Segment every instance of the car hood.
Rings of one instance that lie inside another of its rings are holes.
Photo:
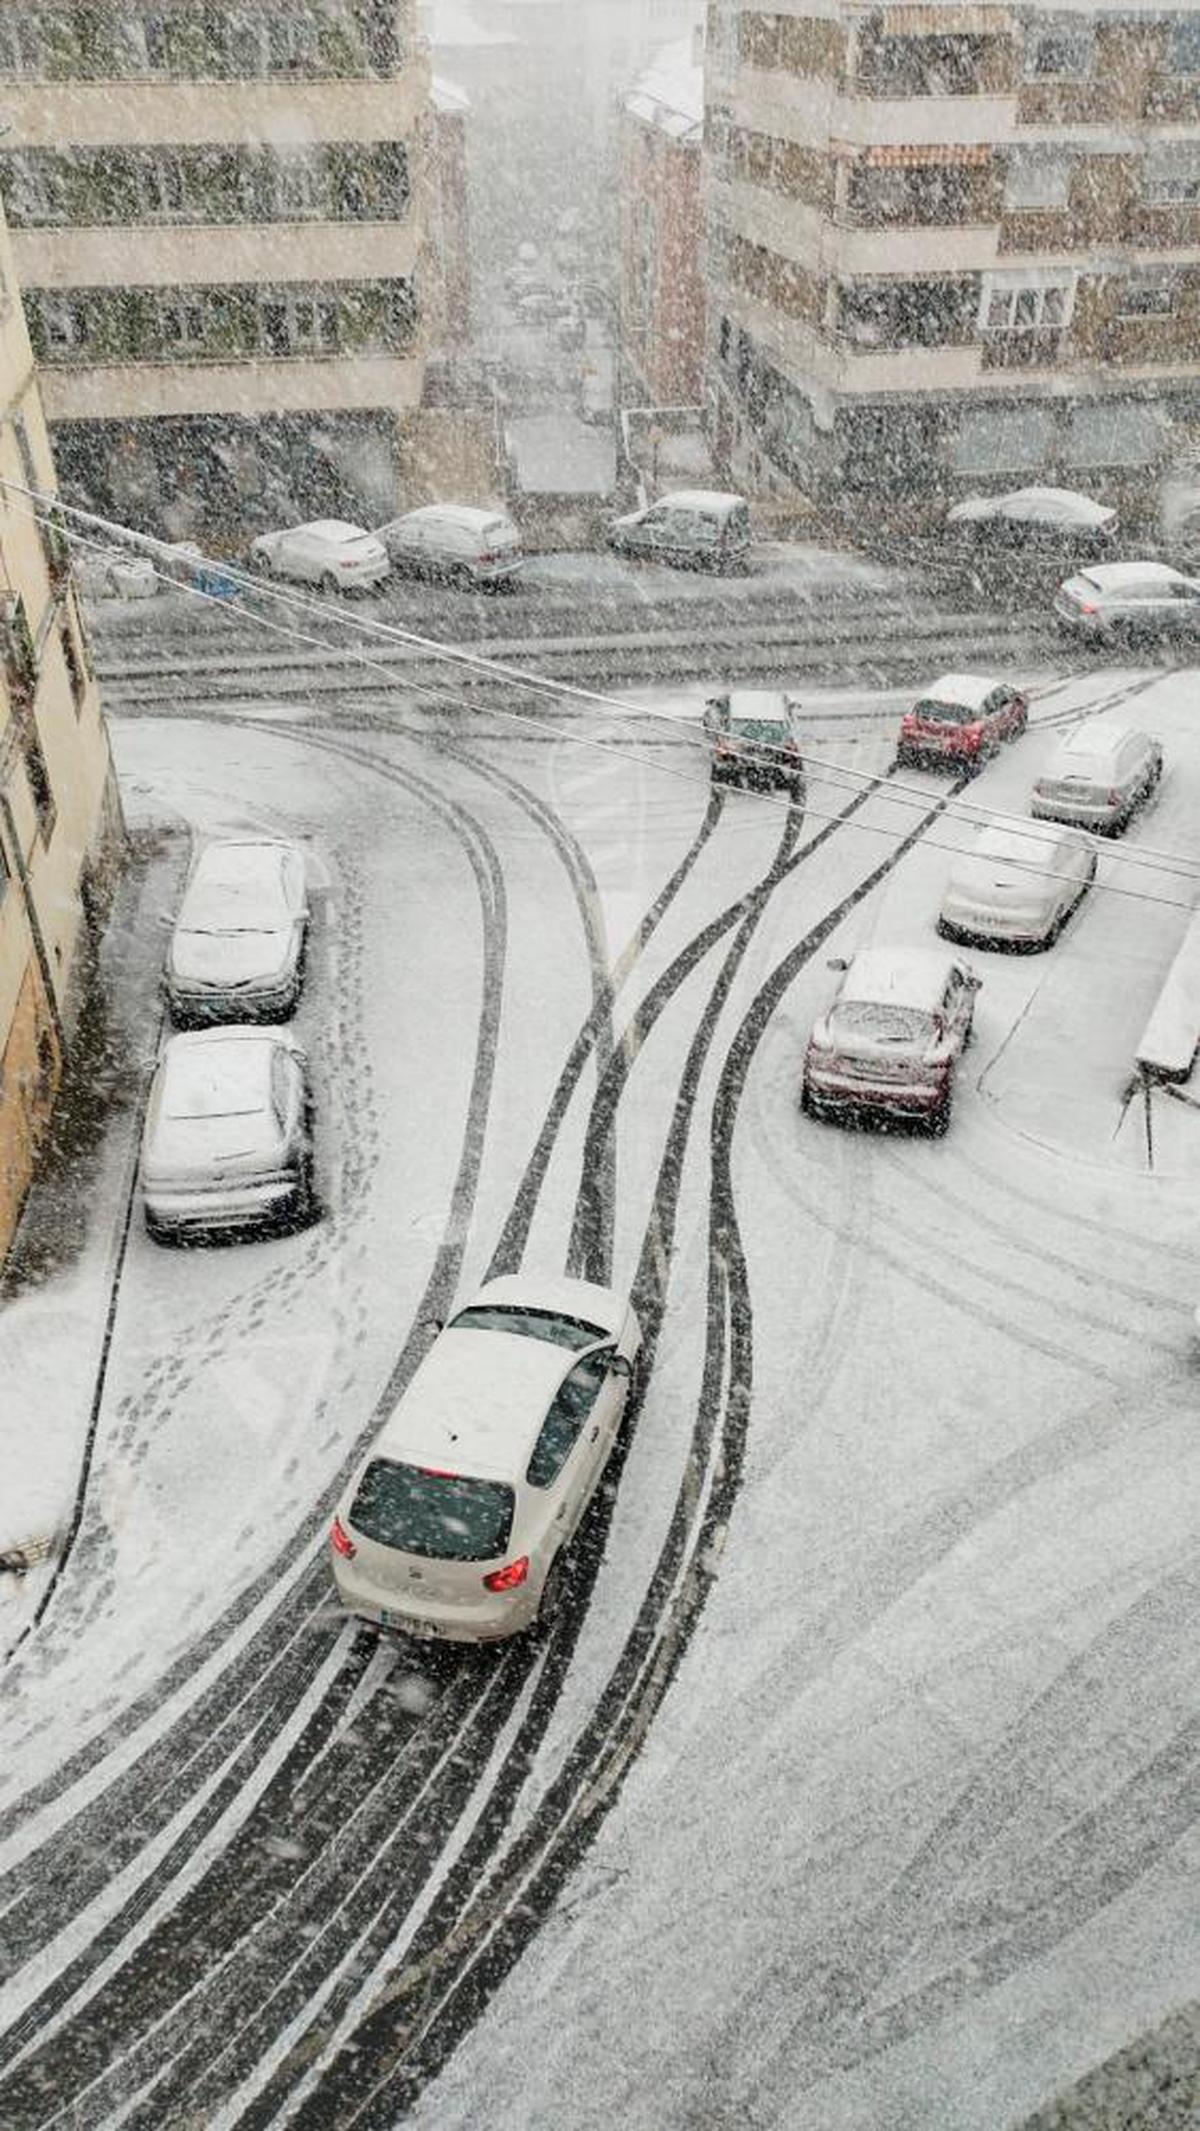
[[[295,931],[294,926],[258,930],[218,933],[185,931],[175,933],[170,954],[170,974],[181,982],[217,986],[236,985],[279,976],[287,966]]]

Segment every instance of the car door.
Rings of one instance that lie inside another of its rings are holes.
[[[679,552],[682,534],[679,512],[657,505],[642,523],[646,536],[646,546],[649,552],[662,556]]]
[[[1200,586],[1189,582],[1171,584],[1166,616],[1173,633],[1190,636],[1200,630]]]

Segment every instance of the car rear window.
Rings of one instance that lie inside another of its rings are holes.
[[[831,1029],[836,1041],[844,1041],[859,1038],[874,1043],[891,1043],[908,1045],[927,1041],[935,1034],[932,1016],[925,1010],[883,1002],[851,1001],[838,1004],[831,1015]]]
[[[960,724],[976,722],[982,714],[978,709],[973,709],[966,706],[933,699],[921,699],[915,707],[915,715],[921,719],[939,723]]]
[[[377,1458],[366,1469],[349,1513],[352,1526],[364,1537],[408,1553],[430,1559],[473,1561],[490,1559],[506,1551],[514,1509],[514,1491],[502,1482],[448,1473]]]
[[[470,1306],[451,1320],[449,1330],[477,1329],[530,1337],[575,1349],[587,1347],[606,1336],[604,1329],[568,1314],[532,1309],[516,1305],[491,1304]]]
[[[734,737],[775,746],[784,746],[790,738],[789,728],[783,723],[766,719],[732,718],[728,729]]]

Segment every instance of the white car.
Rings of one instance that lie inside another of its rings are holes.
[[[512,520],[497,510],[450,504],[435,504],[419,508],[381,526],[377,533],[396,569],[449,583],[488,584],[511,578],[523,567],[523,556],[519,532]]]
[[[80,590],[93,597],[113,597],[125,599],[141,599],[155,596],[159,580],[153,558],[114,547],[83,548],[76,544],[72,552],[72,567]]]
[[[142,1162],[143,1213],[148,1232],[157,1239],[301,1225],[314,1214],[311,1114],[305,1055],[292,1038],[283,1032],[224,1027],[169,1037],[156,1068],[143,1135]]]
[[[843,973],[835,999],[814,1027],[805,1056],[800,1094],[800,1109],[813,1116],[869,1115],[923,1124],[933,1133],[945,1132],[951,1116],[955,1066],[971,1034],[979,977],[963,962],[936,949],[902,946],[864,949],[847,961],[834,959],[829,966]]]
[[[1035,818],[1069,823],[1114,835],[1120,833],[1158,785],[1164,768],[1161,742],[1140,730],[1125,725],[1118,717],[1103,715],[1085,720],[1060,740],[1054,755],[1032,789],[1031,812]]]
[[[369,589],[384,581],[392,569],[386,548],[374,534],[359,526],[338,520],[316,521],[287,530],[261,535],[253,541],[249,553],[250,566],[266,575],[319,585],[326,592]]]
[[[1079,492],[1047,486],[1034,486],[993,496],[972,496],[951,507],[946,516],[946,525],[954,535],[1003,549],[1100,556],[1110,552],[1120,524],[1116,511]]]
[[[339,1503],[331,1532],[331,1564],[341,1604],[366,1621],[415,1637],[474,1643],[503,1639],[552,1618],[562,1598],[562,1553],[591,1500],[615,1441],[642,1337],[632,1304],[610,1289],[562,1277],[541,1280],[523,1275],[491,1281],[441,1330]]]
[[[936,930],[946,938],[993,947],[1049,948],[1096,878],[1097,853],[1090,836],[1075,827],[1030,822],[994,823],[981,827],[969,852],[955,859],[942,901]]]
[[[1100,564],[1063,581],[1054,601],[1054,615],[1061,630],[1090,641],[1167,639],[1200,635],[1200,581],[1158,561]]]
[[[294,1012],[302,984],[304,946],[309,915],[303,854],[298,846],[283,840],[221,839],[205,844],[194,863],[169,945],[164,976],[167,1001],[176,1024],[286,1019]]]

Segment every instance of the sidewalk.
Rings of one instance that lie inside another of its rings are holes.
[[[97,977],[82,1011],[47,1143],[0,1281],[0,1553],[30,1563],[24,1574],[0,1571],[0,1658],[33,1622],[68,1532],[99,1403],[97,1385],[106,1352],[114,1287],[119,1278],[150,1063],[157,1049],[160,1021],[158,989],[164,942],[159,914],[176,906],[189,846],[182,831],[137,831],[100,950]]]

